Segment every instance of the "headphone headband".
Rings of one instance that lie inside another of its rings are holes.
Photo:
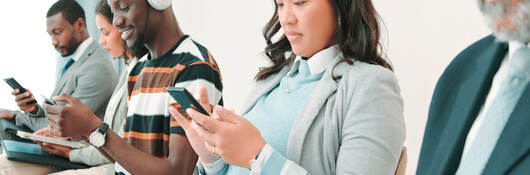
[[[172,0],[147,0],[151,6],[152,7],[157,10],[162,11],[160,10],[164,10],[170,7],[172,2]]]

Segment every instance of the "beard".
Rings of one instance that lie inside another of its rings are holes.
[[[144,43],[145,45],[144,38],[144,34],[142,33],[138,33],[138,37],[137,38],[134,42],[132,46],[129,47],[129,48],[134,55],[137,55],[143,52],[144,52],[145,48]]]
[[[67,45],[60,46],[55,49],[65,49],[66,51],[66,53],[61,53],[61,56],[66,57],[72,55],[76,50],[80,44],[81,43],[77,41],[73,38],[75,37],[71,37],[67,44]]]
[[[493,32],[497,39],[504,42],[512,41],[516,41],[526,43],[530,41],[530,0],[521,0],[518,4],[514,6],[508,5],[508,2],[484,3],[483,0],[478,0],[480,9],[485,19],[485,21],[488,26]]]

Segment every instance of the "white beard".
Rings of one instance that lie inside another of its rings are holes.
[[[505,7],[506,2],[490,3],[484,4],[482,0],[478,0],[480,9],[485,19],[487,25],[491,29],[498,40],[507,42],[510,41],[516,41],[524,43],[528,43],[530,40],[530,0],[524,0],[520,2],[517,6],[512,8],[513,13],[509,14],[506,14]],[[515,26],[515,29],[509,28],[498,27],[497,21],[508,20]]]

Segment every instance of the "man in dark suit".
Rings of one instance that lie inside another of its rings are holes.
[[[528,83],[530,79],[530,49],[528,45],[530,38],[530,0],[478,0],[480,8],[489,26],[493,31],[493,35],[488,36],[473,44],[458,55],[447,68],[439,80],[434,93],[431,104],[417,171],[417,174],[427,174],[431,175],[446,174],[463,174],[467,175],[482,174],[530,174],[530,87]]]

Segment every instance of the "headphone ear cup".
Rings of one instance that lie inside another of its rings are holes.
[[[164,10],[170,7],[172,2],[172,0],[147,0],[151,6],[152,7],[157,10],[162,11],[160,10]]]

